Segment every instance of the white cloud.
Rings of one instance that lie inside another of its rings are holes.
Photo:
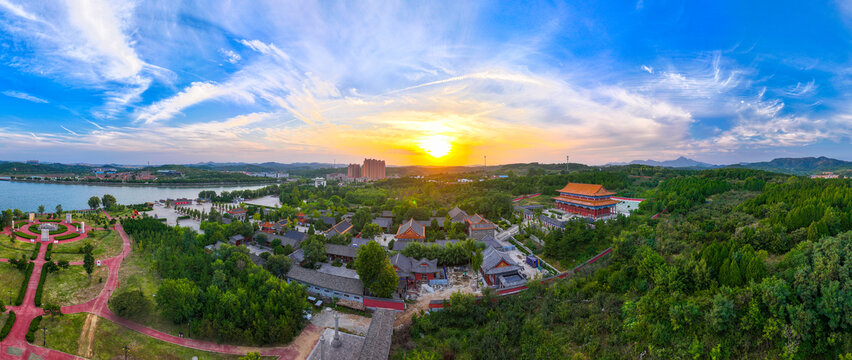
[[[219,48],[219,53],[224,57],[226,62],[233,64],[237,64],[242,58],[241,55],[238,54],[232,50],[228,50]]]
[[[644,71],[650,74],[653,74],[654,72],[653,68],[646,65],[642,65],[641,68]]]
[[[36,103],[48,103],[48,101],[44,99],[23,92],[8,90],[1,93],[4,95]]]

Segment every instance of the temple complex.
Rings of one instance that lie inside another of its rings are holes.
[[[554,198],[556,207],[569,213],[597,220],[598,219],[616,215],[616,201],[610,198],[616,193],[606,190],[602,185],[575,183],[569,183],[562,189],[557,191],[561,194]]]

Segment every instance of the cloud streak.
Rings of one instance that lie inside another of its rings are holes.
[[[44,99],[34,96],[24,92],[8,90],[1,93],[7,96],[24,100],[36,103],[48,103],[48,101]]]

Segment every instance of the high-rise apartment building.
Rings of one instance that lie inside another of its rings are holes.
[[[358,178],[362,177],[361,172],[361,166],[358,164],[349,164],[348,167],[347,176],[350,178]]]
[[[386,179],[386,166],[384,160],[370,159],[365,159],[361,168],[361,177],[365,177],[371,180]]]

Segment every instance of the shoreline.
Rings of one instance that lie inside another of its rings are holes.
[[[104,182],[89,182],[67,181],[45,180],[29,180],[7,179],[0,179],[0,181],[5,181],[23,183],[32,183],[51,184],[92,186],[141,187],[185,188],[202,187],[217,187],[240,186],[265,186],[286,183],[277,181],[244,183],[240,182],[210,182],[188,183],[126,183]]]

